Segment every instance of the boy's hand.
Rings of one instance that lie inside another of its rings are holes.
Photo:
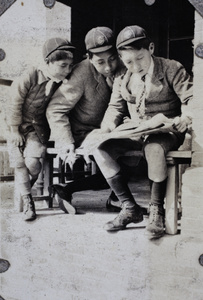
[[[189,124],[188,123],[188,119],[183,117],[177,117],[174,119],[173,126],[178,132],[179,132],[183,133],[187,128]]]
[[[61,158],[63,161],[63,163],[68,163],[71,169],[72,169],[72,168],[74,164],[76,159],[75,146],[74,144],[69,144],[67,148],[67,145],[64,149],[64,147],[57,148],[58,154],[57,156]]]
[[[18,147],[22,147],[24,143],[23,138],[19,132],[18,130],[14,130],[12,131],[11,132],[9,138],[10,142],[16,146]]]
[[[95,137],[98,133],[98,136],[100,134],[109,133],[110,131],[110,129],[105,127],[103,127],[101,128],[92,130],[91,132],[92,136],[94,133]]]

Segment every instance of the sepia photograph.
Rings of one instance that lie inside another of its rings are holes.
[[[10,0],[0,0],[0,300],[203,300],[203,100],[203,0]]]

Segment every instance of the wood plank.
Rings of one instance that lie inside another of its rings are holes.
[[[177,207],[178,199],[178,187],[179,183],[178,174],[178,165],[169,165],[168,168],[168,172],[167,187],[166,191],[165,212],[165,229],[166,233],[171,234],[176,234],[177,232],[177,219],[178,211]]]

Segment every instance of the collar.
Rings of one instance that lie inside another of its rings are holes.
[[[89,61],[89,65],[92,73],[96,81],[99,82],[103,80],[104,78],[104,76],[96,70],[96,69],[92,63],[91,63],[89,58],[87,58]]]
[[[38,83],[39,85],[47,81],[47,83],[50,79],[51,80],[55,82],[59,83],[61,80],[54,78],[48,71],[47,65],[45,64],[41,65],[43,66],[38,67]]]
[[[150,77],[150,79],[153,75],[154,69],[154,61],[152,55],[151,57],[151,61],[150,66],[146,75]]]
[[[37,69],[38,75],[38,84],[40,85],[45,82],[48,81],[49,81],[49,79],[46,73],[46,69],[45,65],[41,65],[43,66],[39,66]]]
[[[161,62],[159,57],[153,56],[154,68],[154,75],[153,75],[155,80],[162,80],[164,77],[164,73],[165,73],[163,68],[163,64]]]

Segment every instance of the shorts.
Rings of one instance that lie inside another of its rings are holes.
[[[24,166],[24,159],[25,157],[36,158],[41,158],[45,157],[47,147],[43,144],[40,141],[35,131],[33,131],[28,133],[25,137],[25,142],[23,146],[21,147],[16,147],[12,142],[8,141],[7,142],[8,151],[9,155],[10,167],[20,167]]]
[[[162,133],[149,135],[146,139],[143,146],[143,151],[147,144],[157,144],[161,145],[164,151],[164,152],[166,156],[169,151],[173,151],[176,150],[183,144],[185,136],[185,133],[177,135],[171,132],[167,133]]]
[[[115,160],[122,156],[124,156],[127,151],[136,150],[138,151],[142,150],[144,155],[144,149],[147,144],[153,144],[153,143],[161,145],[164,150],[165,156],[169,151],[176,150],[181,146],[184,141],[184,138],[185,134],[179,135],[177,135],[173,133],[161,133],[157,134],[149,135],[144,141],[141,137],[139,140],[134,140],[129,138],[115,139],[110,139],[102,143],[98,148],[98,149],[103,150],[106,152]]]

